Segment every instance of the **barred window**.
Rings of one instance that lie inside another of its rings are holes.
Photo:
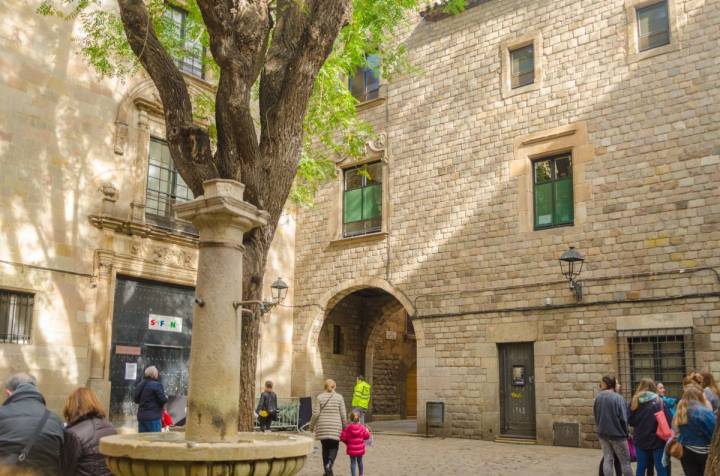
[[[618,331],[618,357],[620,368],[619,376],[623,394],[630,398],[642,378],[650,378],[657,382],[662,382],[665,386],[668,395],[679,399],[682,395],[682,377],[695,368],[694,342],[692,328],[656,329],[625,331]]]
[[[0,342],[7,343],[25,344],[29,342],[31,333],[34,298],[33,294],[16,292],[4,290],[0,290]]]

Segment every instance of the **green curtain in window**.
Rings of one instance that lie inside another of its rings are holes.
[[[363,219],[363,189],[356,189],[344,192],[344,205],[343,222],[347,223],[359,221]]]
[[[552,197],[553,193],[553,183],[535,184],[535,225],[540,227],[545,226],[549,226],[553,224],[553,201]]]
[[[555,224],[561,224],[573,222],[573,199],[572,178],[558,181],[553,184],[555,187]]]
[[[382,197],[382,190],[380,185],[372,185],[362,189],[363,193],[363,219],[370,219],[379,217],[381,213]]]

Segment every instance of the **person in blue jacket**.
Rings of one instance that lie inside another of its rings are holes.
[[[666,388],[662,382],[657,382],[656,386],[658,395],[660,396],[664,404],[668,409],[670,413],[674,418],[676,409],[677,402],[678,404],[678,399],[666,395]]]
[[[134,394],[134,402],[139,404],[137,417],[138,421],[138,430],[140,433],[147,432],[160,432],[162,428],[161,420],[163,408],[168,400],[163,387],[159,380],[159,374],[158,369],[154,366],[150,366],[145,369],[144,378],[140,384],[136,387]]]
[[[637,454],[636,476],[644,476],[649,462],[653,462],[657,476],[668,476],[668,468],[662,464],[662,458],[666,442],[656,436],[657,426],[656,413],[663,411],[668,423],[672,421],[672,416],[657,393],[657,388],[653,379],[645,378],[640,381],[637,390],[632,399],[630,408],[631,412],[628,422],[634,429],[633,438]]]
[[[717,422],[717,418],[713,411],[707,408],[705,402],[706,398],[703,391],[699,386],[689,385],[686,389],[682,398],[679,402],[673,424],[678,434],[678,441],[683,447],[683,454],[681,463],[686,476],[703,476],[705,472],[705,467],[709,452],[713,435]]]

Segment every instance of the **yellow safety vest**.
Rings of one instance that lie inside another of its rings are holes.
[[[367,410],[369,407],[369,403],[371,391],[371,385],[361,379],[354,388],[352,403],[352,408],[358,408]]]

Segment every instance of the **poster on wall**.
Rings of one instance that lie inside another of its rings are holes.
[[[525,366],[513,366],[512,371],[512,386],[525,386]]]
[[[149,314],[148,321],[148,329],[153,330],[171,332],[182,332],[183,319],[181,317],[167,316],[153,314]]]
[[[131,363],[129,362],[125,364],[125,374],[124,379],[127,380],[132,380],[132,381],[136,380],[137,376],[137,363]]]

